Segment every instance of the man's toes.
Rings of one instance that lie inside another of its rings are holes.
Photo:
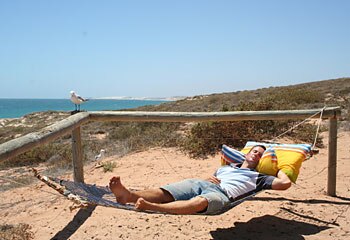
[[[143,209],[145,207],[146,203],[146,201],[142,198],[140,198],[136,201],[135,206],[137,209]]]

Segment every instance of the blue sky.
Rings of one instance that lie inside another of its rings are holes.
[[[69,98],[69,91],[73,90],[86,97],[128,96],[137,97],[155,97],[188,96],[288,85],[350,76],[350,1],[333,0],[263,0],[250,1],[220,0],[158,0],[100,1],[82,0],[4,1],[0,1],[0,98]]]

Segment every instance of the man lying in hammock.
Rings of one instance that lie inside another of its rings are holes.
[[[137,191],[129,191],[121,182],[120,177],[111,177],[109,187],[116,197],[117,202],[122,204],[131,203],[135,203],[135,208],[141,210],[147,210],[177,214],[193,214],[197,213],[212,214],[226,208],[231,203],[244,197],[250,194],[264,189],[283,190],[287,189],[291,186],[291,182],[287,175],[280,170],[276,177],[260,174],[254,170],[257,165],[266,148],[260,145],[255,145],[245,156],[245,161],[239,166],[223,166],[218,169],[213,176],[206,180],[196,179],[190,179],[160,187],[160,188]]]

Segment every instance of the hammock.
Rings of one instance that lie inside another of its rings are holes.
[[[137,209],[131,204],[121,204],[117,202],[115,196],[107,186],[100,186],[93,184],[80,183],[72,181],[51,177],[40,175],[36,169],[32,168],[31,170],[38,179],[57,191],[61,194],[68,198],[69,200],[73,201],[74,205],[70,207],[71,211],[77,208],[86,208],[90,206],[96,206],[96,205],[134,211],[150,213],[166,214],[170,214],[172,213],[157,212],[146,210],[141,210]],[[219,215],[229,210],[238,205],[246,200],[251,198],[257,194],[256,192],[250,194],[232,202],[226,207],[217,212],[210,214],[211,215]],[[194,215],[209,215],[205,214],[198,213]]]
[[[69,208],[72,210],[78,208],[85,208],[89,206],[94,206],[98,205],[108,207],[112,207],[127,210],[142,212],[153,213],[168,214],[170,213],[157,212],[146,210],[147,211],[136,209],[134,205],[128,204],[121,204],[117,202],[114,195],[111,191],[108,186],[98,186],[94,184],[89,184],[81,183],[44,176],[42,176],[38,173],[36,169],[32,168],[32,170],[37,178],[45,183],[75,203],[75,207],[74,205]],[[243,202],[248,199],[250,199],[263,190],[256,192],[250,192],[238,199],[232,202],[226,207],[214,213],[209,214],[211,215],[218,215],[223,213],[229,210]],[[280,137],[306,121],[317,114],[321,114],[320,115],[314,143],[312,147],[310,146],[311,151],[311,155],[318,152],[314,148],[316,144],[316,141],[319,130],[320,125],[324,108],[320,112],[315,114],[283,133],[277,137],[275,139]],[[209,215],[205,214],[198,213],[195,215]]]

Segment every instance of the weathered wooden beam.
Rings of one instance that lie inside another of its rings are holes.
[[[295,119],[304,119],[316,114],[313,118],[319,118],[321,109],[313,109],[309,110],[289,110],[267,111],[248,111],[226,112],[162,112],[118,111],[95,111],[89,112],[91,121],[121,121],[128,122],[126,121],[145,122],[194,122],[217,121],[232,121],[255,120],[272,120]],[[324,109],[322,116],[324,119],[335,116],[340,115],[340,107],[332,107]]]
[[[24,136],[11,140],[0,145],[0,161],[3,160],[9,159],[43,144],[48,143],[58,138],[68,134],[74,129],[89,120],[89,113],[85,112],[82,112],[71,116],[54,124],[44,128],[37,132],[30,133]]]
[[[336,117],[332,117],[330,118],[329,119],[329,129],[328,150],[328,174],[327,191],[327,195],[332,196],[336,196],[336,177],[337,157],[337,119]]]
[[[78,126],[84,123],[90,119],[96,121],[121,121],[160,122],[166,122],[211,121],[231,121],[254,120],[267,120],[294,119],[307,118],[314,114],[318,113],[321,109],[314,109],[312,110],[294,110],[272,111],[250,111],[228,112],[138,112],[116,111],[86,112],[82,112],[69,117],[57,123],[47,127],[38,132],[31,133],[0,145],[0,160],[8,159],[45,143],[52,141],[57,138],[67,134]],[[336,116],[340,116],[340,107],[332,107],[324,109],[323,118],[327,118]],[[313,117],[318,118],[320,114],[318,114]]]

